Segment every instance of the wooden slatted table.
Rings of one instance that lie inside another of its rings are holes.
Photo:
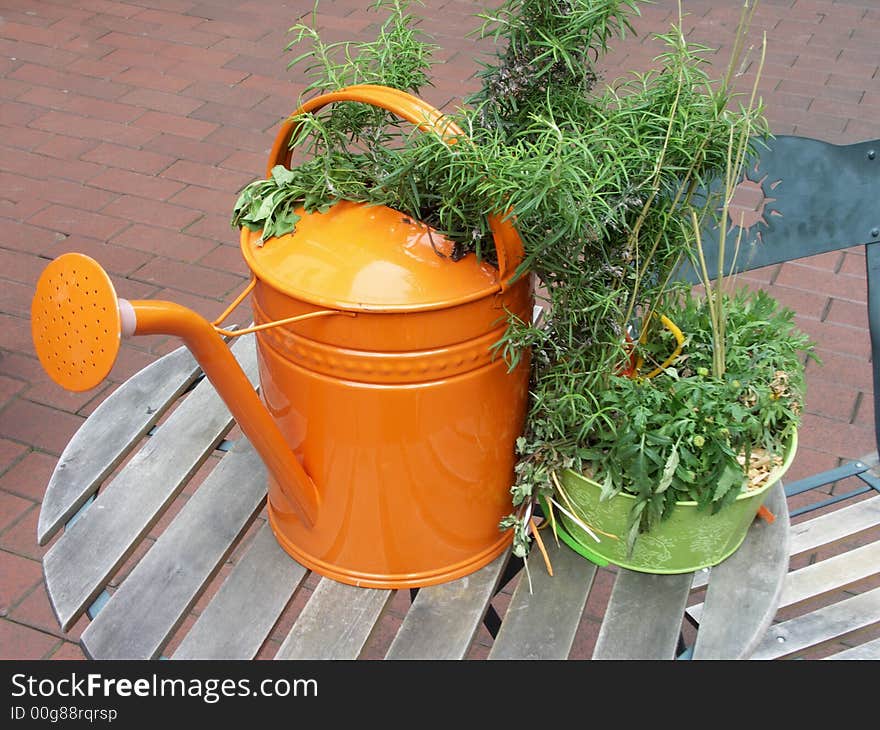
[[[588,600],[600,606],[597,635],[578,642],[592,646],[592,658],[676,659],[686,610],[699,601],[700,627],[689,653],[695,658],[745,658],[757,648],[776,611],[788,567],[789,521],[782,486],[775,487],[767,504],[778,518],[771,523],[756,519],[742,548],[718,567],[695,574],[663,576],[597,567],[567,548],[548,545],[555,575],[549,576],[537,549],[529,557],[528,581],[521,570],[506,586],[509,553],[463,579],[411,592],[357,588],[313,575],[281,550],[265,521],[266,470],[245,438],[225,439],[235,425],[229,412],[188,352],[182,347],[140,371],[109,396],[85,422],[64,451],[46,489],[38,524],[39,544],[52,543],[42,560],[48,593],[62,629],[69,630],[85,613],[90,619],[80,638],[84,651],[91,658],[202,658],[351,659],[380,654],[388,659],[553,659],[578,658],[575,639],[584,636]],[[258,382],[253,336],[242,336],[231,348],[253,383]],[[590,598],[599,570],[614,580],[610,596]],[[482,628],[487,613],[502,617],[495,639]]]

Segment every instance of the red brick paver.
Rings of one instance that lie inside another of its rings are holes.
[[[106,385],[84,394],[64,394],[40,372],[29,337],[29,307],[35,279],[51,258],[71,249],[92,255],[110,271],[122,297],[174,299],[213,319],[247,279],[228,220],[239,186],[262,174],[277,124],[293,108],[305,80],[287,68],[286,29],[313,9],[312,0],[277,3],[261,0],[100,1],[0,0],[0,300],[0,658],[83,658],[73,634],[64,636],[53,623],[41,578],[35,527],[37,508],[52,467],[77,426],[116,385],[174,345],[159,337],[127,341]],[[773,132],[811,136],[841,144],[880,137],[880,14],[875,0],[762,0],[754,28],[767,30],[768,48],[761,87]],[[866,321],[864,255],[855,250],[756,272],[747,277],[798,311],[798,322],[817,339],[823,366],[810,363],[807,415],[793,477],[873,450],[872,386]],[[489,49],[465,37],[463,30],[477,27],[472,13],[499,3],[458,0],[427,0],[425,28],[443,48],[427,100],[439,107],[456,100],[476,86],[474,56]],[[675,16],[676,0],[659,0],[643,7],[637,36],[616,43],[606,62],[605,79],[648,67],[658,51],[649,34],[665,30]],[[694,39],[720,49],[715,62],[723,64],[742,0],[684,0],[686,30]],[[365,0],[323,0],[318,14],[328,40],[355,39],[369,33],[377,18]],[[595,637],[586,625],[577,640],[578,654],[587,655]]]

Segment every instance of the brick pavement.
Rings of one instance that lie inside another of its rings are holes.
[[[292,109],[305,80],[287,69],[287,28],[312,9],[312,0],[292,0],[285,4],[253,0],[0,0],[0,304],[0,658],[82,658],[76,640],[86,618],[67,634],[59,632],[42,583],[35,527],[41,496],[58,456],[79,425],[120,382],[178,344],[158,336],[127,341],[106,384],[84,394],[67,394],[50,382],[37,365],[29,334],[30,299],[37,276],[50,259],[66,251],[87,252],[107,268],[121,297],[174,299],[213,319],[234,296],[247,277],[228,218],[239,187],[262,173],[278,122]],[[761,88],[772,130],[845,143],[880,137],[880,5],[874,0],[762,0],[753,28],[767,31],[768,49]],[[748,278],[800,312],[797,322],[818,341],[823,367],[809,365],[808,402],[793,478],[874,450],[863,252],[850,250],[756,272]],[[475,25],[473,12],[498,3],[427,0],[425,28],[442,48],[427,101],[443,108],[474,88],[475,58],[491,50],[462,35]],[[646,70],[658,49],[649,34],[666,30],[676,11],[674,0],[643,6],[636,36],[616,43],[603,64],[607,80],[627,70]],[[739,0],[684,0],[685,26],[691,37],[719,49],[716,64],[720,68],[741,6]],[[377,17],[365,0],[323,0],[318,18],[328,40],[355,39],[369,32]],[[575,654],[588,656],[597,612],[589,606]],[[246,307],[236,317],[240,324],[250,319]]]

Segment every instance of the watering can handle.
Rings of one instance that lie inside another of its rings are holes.
[[[364,84],[350,86],[312,98],[301,105],[283,124],[276,137],[269,159],[266,175],[271,175],[272,168],[279,164],[289,168],[291,158],[290,141],[298,126],[297,116],[316,111],[329,104],[340,102],[361,102],[387,110],[410,122],[423,131],[438,133],[445,142],[454,143],[456,138],[465,136],[460,127],[428,103],[406,92],[386,86]],[[488,215],[489,226],[493,234],[498,263],[499,276],[502,292],[509,286],[511,278],[524,257],[523,245],[519,235],[509,218],[498,214]]]

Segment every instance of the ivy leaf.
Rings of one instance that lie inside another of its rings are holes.
[[[512,529],[513,533],[512,553],[517,557],[524,558],[528,555],[531,539],[528,533],[527,525],[518,516],[510,514],[503,518],[499,523],[499,529],[503,530]]]
[[[513,527],[517,524],[518,520],[516,516],[511,513],[503,518],[499,522],[499,529],[504,530],[509,529]]]
[[[271,178],[280,186],[288,185],[294,182],[295,175],[291,170],[282,165],[275,165],[271,171]]]
[[[519,482],[511,488],[512,500],[514,506],[518,506],[532,497],[532,484],[528,482]]]

